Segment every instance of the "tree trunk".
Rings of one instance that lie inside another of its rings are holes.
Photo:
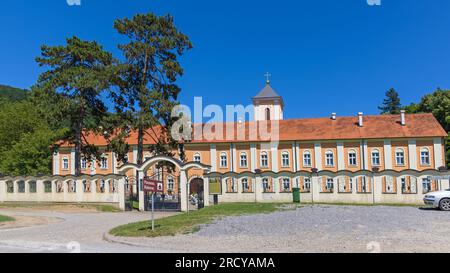
[[[75,168],[74,172],[76,176],[81,175],[81,147],[82,130],[79,125],[78,127],[76,130],[75,149],[75,163],[74,161]]]

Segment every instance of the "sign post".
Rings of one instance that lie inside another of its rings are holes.
[[[151,193],[152,198],[151,202],[152,206],[151,215],[151,224],[152,230],[153,232],[155,228],[154,219],[154,208],[155,200],[154,202],[155,197],[155,193],[163,193],[163,182],[158,180],[151,179],[145,178],[143,184],[143,191],[147,193]]]

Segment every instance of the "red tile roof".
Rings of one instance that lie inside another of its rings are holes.
[[[363,116],[363,127],[358,127],[358,117],[339,117],[335,120],[328,118],[312,118],[283,120],[279,121],[279,141],[288,141],[329,140],[370,139],[397,138],[445,137],[448,135],[432,114],[410,114],[406,116],[406,126],[400,125],[400,115]],[[216,139],[204,132],[202,140],[193,139],[191,143],[216,143],[237,142],[266,141],[260,137],[250,137],[251,127],[252,129],[256,122],[246,122],[241,124],[235,123],[216,123],[217,128],[222,127],[222,138]],[[85,137],[90,144],[101,146],[107,145],[107,141],[101,136],[90,134]],[[149,130],[145,137],[144,144],[154,144],[155,134],[160,130]],[[133,145],[137,145],[137,132],[133,131],[127,139],[128,144]],[[245,137],[237,138],[237,126],[245,126]],[[234,127],[234,135],[227,137],[227,126]],[[194,132],[202,125],[204,129],[204,124],[194,124]]]

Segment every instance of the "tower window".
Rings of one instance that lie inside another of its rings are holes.
[[[266,120],[269,121],[271,120],[271,113],[269,108],[266,108],[265,112]]]

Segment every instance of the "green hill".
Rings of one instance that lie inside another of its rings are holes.
[[[25,99],[28,91],[26,90],[13,87],[4,85],[0,85],[0,99],[3,98],[7,99],[11,101],[19,101]]]

